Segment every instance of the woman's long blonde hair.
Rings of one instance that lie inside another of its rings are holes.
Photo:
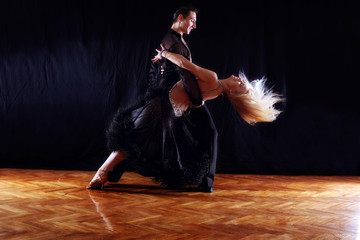
[[[273,93],[271,89],[267,89],[265,85],[267,79],[263,78],[251,81],[247,79],[244,73],[240,73],[239,76],[250,91],[244,94],[224,92],[239,114],[244,120],[250,124],[254,124],[257,122],[273,122],[282,111],[275,109],[275,104],[284,100],[279,94]]]

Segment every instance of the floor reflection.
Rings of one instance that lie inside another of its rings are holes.
[[[105,225],[107,231],[114,232],[114,229],[111,223],[104,213],[101,205],[101,201],[100,200],[96,200],[96,194],[93,194],[93,191],[89,190],[88,189],[89,197],[95,206],[96,208],[97,213],[100,215]]]

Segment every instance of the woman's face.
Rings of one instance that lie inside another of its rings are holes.
[[[229,88],[229,92],[232,93],[243,94],[248,92],[249,90],[246,85],[244,81],[239,77],[235,77],[234,75],[227,79],[227,80]]]

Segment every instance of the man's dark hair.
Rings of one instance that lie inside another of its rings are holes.
[[[180,8],[173,14],[173,18],[172,22],[174,23],[178,20],[178,16],[181,15],[183,15],[184,18],[188,17],[190,14],[190,12],[193,12],[198,13],[197,9],[193,6],[184,6]]]

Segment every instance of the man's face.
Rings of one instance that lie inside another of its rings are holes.
[[[190,34],[190,33],[192,29],[196,29],[196,22],[197,18],[196,13],[191,11],[189,15],[189,16],[186,17],[183,22],[183,26],[182,29],[185,34]]]

